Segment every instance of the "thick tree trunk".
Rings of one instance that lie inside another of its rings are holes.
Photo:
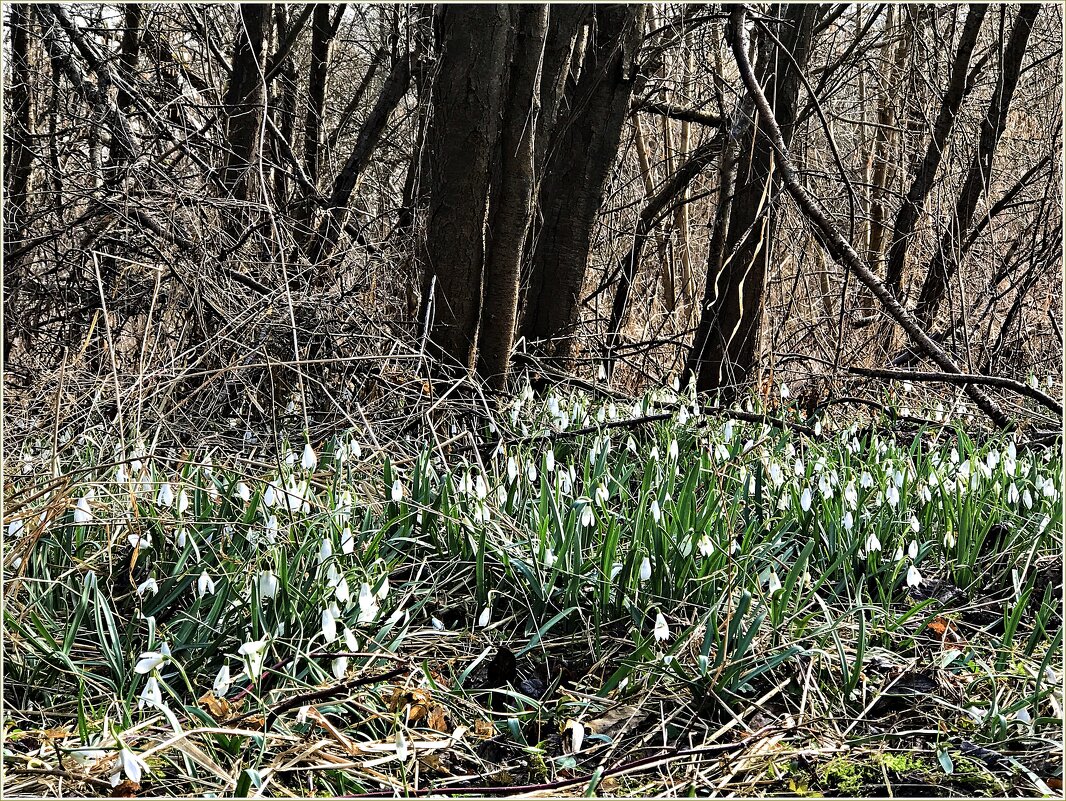
[[[915,173],[910,188],[899,209],[892,232],[887,260],[886,284],[896,297],[902,299],[902,287],[906,256],[909,244],[931,189],[942,158],[944,148],[962,103],[972,86],[967,80],[970,61],[987,7],[980,4],[970,4],[967,16],[953,62],[947,90],[940,108],[926,152]]]
[[[538,124],[541,80],[554,81],[555,76],[540,73],[550,9],[546,4],[511,6],[511,12],[515,25],[514,45],[504,107],[499,156],[499,183],[492,191],[493,205],[490,217],[482,307],[480,317],[481,332],[477,343],[479,372],[494,388],[505,389],[510,355],[513,344],[517,313],[522,254],[530,224],[536,177],[534,161],[534,134]]]
[[[427,284],[423,295],[432,317],[431,340],[446,360],[471,370],[475,367],[477,331],[486,254],[486,227],[492,164],[498,137],[503,96],[500,66],[505,63],[511,13],[505,5],[449,5],[441,7],[439,21],[441,51],[433,94],[433,104],[427,137],[430,198],[422,256]]]
[[[239,19],[234,40],[231,63],[232,71],[223,102],[227,113],[227,137],[229,148],[223,179],[228,190],[233,197],[240,200],[248,200],[255,196],[257,184],[256,176],[264,108],[265,88],[263,77],[265,50],[272,23],[271,4],[239,3]]]
[[[735,191],[730,204],[728,233],[721,247],[712,241],[709,259],[703,310],[688,363],[688,371],[695,374],[699,391],[720,389],[730,393],[754,378],[767,271],[776,220],[771,200],[782,180],[775,170],[772,144],[751,125],[739,147],[740,162],[736,170]],[[791,54],[791,58],[776,45],[764,41],[760,49],[759,79],[770,101],[787,146],[793,134],[802,82],[797,67],[804,71],[810,54],[818,6],[798,5],[776,6],[776,14],[787,21],[778,32],[781,43]]]
[[[534,244],[531,278],[522,331],[527,340],[544,342],[547,352],[565,363],[570,361],[589,252],[591,234],[615,159],[637,76],[637,55],[644,27],[645,6],[596,6],[595,29],[587,46],[570,113],[560,121],[552,142],[546,175],[538,198],[544,221]]]
[[[1042,7],[1038,4],[1022,4],[1003,56],[997,87],[981,125],[980,141],[948,226],[933,257],[916,305],[915,314],[922,326],[927,328],[931,325],[948,284],[958,267],[957,253],[970,226],[979,200],[987,193],[996,149],[1007,121],[1011,101],[1020,75],[1022,63],[1035,18]]]
[[[138,3],[128,3],[123,6],[124,16],[124,29],[120,44],[120,54],[119,58],[121,74],[128,79],[134,77],[137,70],[140,56],[141,42],[141,30],[144,7]],[[124,89],[120,88],[117,95],[117,106],[124,113],[128,113],[133,105],[133,100]]]
[[[322,3],[315,6],[313,14],[312,27],[311,58],[308,76],[308,92],[307,109],[305,117],[304,142],[306,172],[313,183],[317,184],[319,168],[319,151],[327,91],[327,81],[329,73],[329,60],[334,31],[330,17],[330,4]]]

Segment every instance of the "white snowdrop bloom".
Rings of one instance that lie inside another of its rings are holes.
[[[734,434],[734,424],[732,419],[728,419],[723,428],[723,435],[724,441],[728,444],[733,440]]]
[[[613,581],[619,575],[623,568],[622,562],[613,562],[609,580]]]
[[[341,550],[346,555],[350,555],[354,552],[355,546],[355,540],[350,527],[345,526],[341,535]]]
[[[1044,479],[1042,491],[1044,497],[1054,501],[1058,494],[1057,490],[1052,479],[1049,477]]]
[[[1033,506],[1033,498],[1030,491],[1027,487],[1023,492],[1022,497],[1022,501],[1027,510],[1031,510]]]
[[[1008,502],[1012,504],[1017,503],[1020,497],[1016,483],[1013,482],[1008,486],[1007,497]]]
[[[922,577],[918,569],[913,564],[908,567],[906,579],[907,586],[914,587],[919,586],[922,580]]]
[[[679,409],[677,414],[677,418],[678,424],[684,426],[688,422],[689,416],[689,410],[683,404]]]
[[[804,488],[804,489],[800,497],[800,506],[803,512],[807,512],[810,510],[812,503],[812,494],[809,488]]]
[[[955,547],[956,541],[955,535],[951,531],[947,531],[944,536],[944,544],[946,549],[952,549]]]
[[[598,368],[597,377],[599,381],[606,381],[607,376],[604,364],[601,362]]]
[[[345,645],[349,651],[354,652],[358,650],[358,642],[354,633],[349,627],[345,626],[342,631],[342,635]]]
[[[991,449],[986,456],[985,462],[988,469],[993,470],[997,467],[1000,459],[1000,455],[997,449]]]
[[[231,675],[229,666],[225,663],[219,670],[214,680],[212,689],[216,696],[223,698],[228,691],[231,684]]]
[[[130,477],[125,463],[118,465],[116,472],[115,479],[116,483],[121,486],[125,486],[128,482]]]
[[[601,406],[597,412],[596,418],[597,422],[601,424],[606,421],[606,408]]]
[[[408,744],[404,734],[402,728],[398,728],[396,732],[395,738],[396,756],[398,761],[402,762],[406,762],[409,754]]]
[[[842,519],[842,523],[845,530],[850,532],[854,526],[854,520],[852,512],[849,509],[844,515]]]
[[[331,608],[325,608],[321,614],[321,629],[323,636],[327,643],[333,642],[337,636],[337,621]]]
[[[637,447],[634,438],[630,435],[627,439],[626,447],[629,452],[634,455],[638,454],[637,453]]]
[[[179,549],[184,549],[188,542],[188,536],[187,531],[183,526],[177,529],[176,538],[176,543]]]
[[[241,481],[236,484],[235,493],[240,500],[246,503],[250,500],[251,494],[249,488],[245,482]]]
[[[441,631],[445,630],[445,626],[443,622],[435,617],[431,617],[431,626],[436,630]]]
[[[641,582],[646,582],[651,578],[652,572],[652,567],[650,559],[648,556],[644,556],[639,567],[639,577]]]
[[[918,543],[914,540],[911,540],[908,546],[908,555],[912,560],[917,558],[919,549]]]
[[[1042,518],[1040,523],[1038,527],[1038,534],[1043,534],[1051,523],[1051,517],[1045,514]]]
[[[553,450],[549,448],[546,452],[545,457],[545,468],[546,472],[551,473],[555,471],[555,456]]]
[[[883,549],[881,543],[875,532],[871,532],[865,542],[865,550],[869,553],[879,552]]]
[[[333,659],[331,665],[332,673],[337,680],[342,680],[345,676],[347,672],[349,661],[349,656],[341,656]]]
[[[656,641],[662,642],[668,640],[670,635],[668,624],[665,618],[661,612],[657,612],[656,619],[654,624],[653,635]]]
[[[856,487],[854,481],[850,481],[844,488],[843,495],[846,505],[852,509],[856,509],[858,500]]]
[[[779,389],[779,393],[782,400],[787,400],[790,396],[790,390],[787,384],[782,383]]]
[[[860,486],[865,489],[873,488],[874,484],[872,475],[868,471],[863,471],[860,476]]]
[[[119,762],[122,774],[131,782],[135,784],[140,784],[143,773],[150,770],[146,762],[141,757],[124,748],[120,750],[119,758]]]
[[[676,439],[672,439],[669,446],[668,451],[668,459],[673,462],[678,459],[678,444]]]
[[[273,507],[277,500],[278,490],[273,482],[268,482],[265,490],[262,496],[262,503],[268,508]]]
[[[595,520],[592,505],[587,503],[582,507],[581,520],[581,525],[584,527],[588,527],[592,526]]]
[[[402,499],[404,495],[404,488],[400,480],[401,479],[396,479],[393,484],[391,490],[391,501],[398,504]]]
[[[146,674],[158,668],[166,660],[166,656],[162,653],[157,651],[149,651],[141,654],[134,668],[134,672],[138,674]]]
[[[794,473],[797,477],[801,477],[805,475],[805,467],[804,463],[802,459],[797,458],[794,464]]]
[[[609,499],[609,491],[605,484],[599,484],[595,491],[595,499],[597,504],[601,507],[605,505]]]
[[[365,623],[373,622],[376,618],[380,610],[375,598],[368,582],[362,582],[358,598],[359,610],[358,623]]]
[[[929,483],[923,483],[919,489],[919,495],[921,499],[924,503],[929,503],[932,498],[932,494]]]
[[[351,599],[350,589],[346,578],[342,575],[338,575],[334,588],[334,595],[337,602],[347,605]]]
[[[23,520],[20,518],[14,518],[10,523],[8,527],[8,535],[13,538],[19,536],[22,532],[24,528]]]
[[[318,465],[318,459],[316,454],[310,443],[306,443],[303,450],[301,460],[301,465],[304,470],[312,470]]]
[[[478,627],[484,628],[488,626],[491,620],[491,607],[486,606],[479,615],[478,622]]]
[[[536,467],[532,461],[531,461],[526,464],[526,478],[529,484],[535,484],[537,477],[537,472]]]
[[[83,525],[89,523],[92,519],[92,513],[90,507],[90,500],[93,492],[90,490],[78,500],[74,513],[74,523],[78,525]]]
[[[904,481],[904,475],[900,470],[896,470],[893,474],[893,479],[895,484],[898,488],[902,488]]]
[[[321,541],[317,556],[317,561],[319,565],[321,565],[331,558],[333,552],[332,541],[328,538],[323,538]]]
[[[174,501],[174,495],[173,490],[169,482],[164,482],[159,489],[157,496],[157,504],[161,506],[168,507],[172,506]]]
[[[557,558],[551,547],[546,548],[543,563],[545,568],[548,569],[552,568],[555,563]]]
[[[127,535],[127,540],[131,547],[142,550],[149,550],[152,546],[152,536],[147,532],[146,532]]]
[[[256,680],[260,677],[268,643],[268,639],[264,638],[260,640],[247,642],[239,646],[238,653],[242,658],[245,663],[249,677]]]
[[[163,706],[162,692],[158,681],[155,675],[150,675],[144,687],[138,697],[138,709],[143,709],[146,704],[151,708],[153,707],[158,708]]]
[[[820,437],[822,432],[822,425],[820,420],[815,422],[814,427],[814,434],[816,437]]]
[[[772,596],[777,592],[783,588],[781,582],[775,571],[771,571],[768,577],[768,594]]]
[[[515,458],[512,456],[508,458],[507,465],[507,472],[508,480],[511,484],[514,482],[518,474],[518,466]]]
[[[697,548],[700,554],[704,557],[708,557],[714,552],[714,546],[708,535],[704,534],[697,542]]]
[[[485,500],[488,495],[488,488],[484,477],[482,474],[478,473],[474,482],[474,495],[480,500]]]
[[[141,584],[137,586],[136,591],[138,595],[143,598],[147,593],[151,593],[153,596],[158,593],[159,589],[157,582],[155,578],[149,578]]]
[[[784,476],[781,467],[778,463],[774,462],[769,465],[767,472],[772,484],[776,488],[780,488],[784,482]]]
[[[271,515],[265,525],[265,529],[267,540],[272,544],[276,539],[279,529],[279,523],[276,515]]]
[[[898,563],[904,560],[905,554],[903,547],[901,545],[897,547],[894,556],[894,561]]]
[[[650,512],[653,519],[656,523],[659,523],[661,519],[661,510],[658,501],[655,499],[653,499],[650,505]]]
[[[885,495],[885,499],[890,506],[895,507],[898,505],[900,499],[899,490],[894,484],[890,484]]]
[[[386,575],[383,577],[376,594],[376,598],[384,600],[387,597],[390,591],[390,584],[388,576]],[[382,562],[384,560],[377,560]]]
[[[200,576],[197,583],[198,596],[202,598],[208,595],[213,595],[215,592],[215,582],[205,570]]]
[[[1030,713],[1026,708],[1022,708],[1016,711],[1012,717],[1013,720],[1021,723],[1024,725],[1028,725],[1032,723],[1032,718]]]
[[[649,453],[649,460],[652,462],[658,462],[660,459],[660,453],[658,449],[657,445],[653,445],[653,446]]]
[[[921,528],[919,519],[912,513],[909,519],[909,526],[912,532],[916,534],[919,533]]]
[[[176,499],[176,504],[175,508],[178,515],[183,515],[188,508],[190,503],[189,497],[187,492],[185,489],[181,489],[178,493]]]
[[[830,499],[833,495],[833,490],[832,485],[827,476],[823,474],[819,480],[819,490],[825,499]]]

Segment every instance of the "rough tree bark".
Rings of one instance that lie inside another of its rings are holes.
[[[933,321],[948,284],[958,267],[957,253],[970,226],[979,200],[987,193],[996,149],[1006,124],[1012,98],[1018,82],[1027,45],[1035,19],[1041,8],[1040,4],[1022,4],[1005,50],[995,92],[982,122],[979,144],[949,223],[933,256],[915,308],[916,318],[927,329]]]
[[[223,102],[227,116],[227,139],[229,147],[223,178],[228,191],[234,198],[247,201],[255,195],[257,183],[255,179],[256,167],[258,161],[263,109],[266,88],[263,77],[265,49],[272,22],[271,4],[247,3],[240,3],[231,61],[232,69]]]
[[[767,270],[776,219],[770,199],[780,185],[771,144],[753,127],[749,127],[739,147],[740,162],[736,168],[735,187],[729,210],[728,235],[720,247],[712,241],[702,314],[686,369],[695,375],[699,391],[720,390],[731,393],[754,377]],[[801,75],[810,55],[818,9],[816,5],[775,6],[775,15],[785,20],[779,32],[779,43],[791,53],[791,58],[774,43],[761,42],[758,81],[765,87],[786,145],[791,141],[797,114]]]
[[[596,6],[595,20],[568,116],[561,119],[553,136],[545,176],[538,198],[543,220],[534,242],[531,276],[521,333],[529,340],[544,343],[546,352],[564,364],[571,360],[574,344],[572,335],[578,320],[580,295],[585,279],[591,235],[616,155],[637,76],[637,55],[644,26],[645,6]]]
[[[517,313],[522,254],[531,220],[532,200],[535,191],[534,136],[539,118],[541,79],[553,80],[554,76],[542,76],[541,69],[550,6],[540,4],[512,6],[511,13],[515,30],[510,72],[505,93],[498,165],[499,184],[493,190],[489,226],[482,306],[480,316],[481,333],[477,342],[479,374],[497,389],[505,389],[510,353],[513,345]]]
[[[497,144],[502,98],[502,82],[499,78],[500,64],[504,64],[510,24],[510,9],[501,5],[447,5],[440,8],[439,25],[440,56],[433,94],[433,106],[427,135],[429,199],[426,233],[421,255],[427,283],[422,296],[432,318],[431,341],[446,361],[472,371],[475,366],[477,330],[486,253],[486,227],[493,156]]]
[[[953,61],[948,86],[939,111],[926,152],[915,173],[910,187],[899,209],[891,236],[886,269],[886,284],[896,297],[902,299],[902,284],[908,247],[931,189],[942,158],[944,148],[962,103],[972,86],[967,79],[970,61],[987,7],[980,4],[971,4]]]

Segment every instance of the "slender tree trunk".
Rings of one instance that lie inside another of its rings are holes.
[[[263,76],[266,44],[271,29],[272,17],[271,5],[247,2],[239,4],[239,15],[231,59],[232,71],[223,102],[227,113],[227,138],[229,147],[223,180],[233,198],[246,201],[255,196],[257,184],[256,176],[261,134],[265,87]]]
[[[481,332],[477,344],[479,373],[497,389],[505,389],[517,315],[522,253],[530,223],[536,176],[533,143],[539,115],[540,84],[543,79],[552,80],[555,76],[542,76],[541,69],[549,11],[548,4],[511,6],[516,31],[500,136],[499,185],[493,189],[484,284],[484,295],[480,317]]]
[[[923,327],[928,328],[933,321],[948,284],[958,267],[957,252],[971,223],[979,200],[987,193],[996,149],[1007,121],[1011,101],[1018,82],[1027,45],[1035,19],[1041,8],[1040,4],[1022,4],[1005,51],[996,90],[982,123],[980,141],[954,211],[930,265],[915,308],[916,316]]]
[[[475,366],[477,333],[486,258],[486,229],[492,163],[497,145],[503,96],[499,68],[505,63],[511,13],[505,5],[449,5],[441,7],[439,22],[441,49],[427,140],[430,202],[422,257],[427,283],[423,298],[433,319],[431,339],[445,359],[472,371]]]
[[[312,22],[311,61],[308,76],[308,97],[304,131],[305,170],[312,183],[317,184],[319,171],[319,152],[327,92],[330,53],[333,37],[333,29],[330,16],[331,7],[327,2],[315,5]]]
[[[278,67],[276,87],[278,127],[285,142],[294,142],[297,107],[298,77],[294,58],[290,57],[283,58]],[[274,181],[275,202],[283,207],[287,205],[289,197],[289,181],[284,171],[276,170]],[[274,8],[279,39],[286,38],[291,35],[287,4],[280,3]],[[278,163],[283,163],[284,159],[275,147],[277,154],[276,159]]]
[[[909,244],[931,189],[942,158],[944,148],[962,103],[971,87],[967,80],[970,61],[987,7],[981,4],[971,4],[954,58],[946,92],[938,114],[926,152],[915,173],[910,187],[899,209],[891,236],[887,260],[886,284],[896,297],[901,299],[906,256]]]
[[[123,6],[124,16],[124,29],[120,44],[119,62],[122,75],[128,78],[135,76],[139,63],[141,44],[141,30],[144,7],[138,3],[128,3]],[[117,94],[117,104],[120,111],[127,114],[133,105],[133,100],[124,89],[120,88]]]
[[[781,183],[774,162],[772,144],[751,125],[740,145],[740,161],[736,169],[735,188],[728,213],[728,234],[721,248],[712,239],[703,309],[687,368],[695,374],[699,391],[721,389],[729,393],[754,378],[767,271],[776,219],[770,200]],[[802,82],[796,68],[805,69],[811,50],[817,5],[775,6],[775,12],[787,22],[778,33],[782,45],[791,52],[791,58],[764,40],[760,47],[759,79],[771,101],[777,122],[788,144],[793,134]]]
[[[574,91],[574,104],[553,137],[552,152],[538,198],[544,223],[537,236],[532,259],[532,272],[522,333],[528,340],[545,342],[548,353],[568,364],[573,352],[572,335],[578,321],[580,294],[584,284],[592,230],[616,156],[637,76],[637,55],[644,26],[645,6],[596,6],[594,39],[586,49],[580,77]]]

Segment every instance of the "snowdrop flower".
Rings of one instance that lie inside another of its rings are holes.
[[[537,481],[537,471],[535,466],[531,460],[526,466],[526,476],[528,483],[533,484]]]
[[[831,483],[827,475],[823,474],[819,480],[819,490],[825,499],[832,498],[833,490]]]
[[[863,471],[860,477],[860,486],[865,489],[873,488],[874,482],[872,476],[869,472]]]
[[[478,619],[478,627],[484,628],[489,625],[491,618],[491,607],[487,606],[482,611]]]
[[[342,680],[345,676],[347,672],[349,660],[349,656],[341,656],[332,660],[332,673],[337,680]]]
[[[259,595],[262,600],[273,599],[276,595],[279,588],[279,581],[276,575],[271,571],[267,570],[259,573],[257,580]]]
[[[909,545],[907,550],[908,555],[912,560],[917,558],[919,549],[916,541],[912,540]]]
[[[138,709],[143,709],[146,704],[150,707],[154,707],[158,708],[163,706],[162,693],[157,679],[155,675],[150,675],[142,691],[138,697]]]
[[[805,473],[805,467],[804,463],[802,459],[797,458],[794,464],[794,472],[797,477],[802,477]]]
[[[734,424],[732,419],[728,419],[725,424],[723,430],[723,436],[724,440],[727,444],[732,442],[734,435]]]
[[[657,612],[656,619],[654,624],[653,635],[656,641],[661,642],[667,640],[670,635],[668,624],[661,612]]]
[[[906,579],[907,585],[911,587],[918,587],[923,579],[918,569],[913,564],[908,567]]]
[[[507,465],[507,474],[509,483],[513,483],[518,475],[518,466],[514,456],[508,458]]]
[[[554,451],[549,448],[545,455],[545,468],[546,472],[550,473],[554,472],[555,466],[555,458]]]
[[[843,492],[843,496],[846,503],[852,509],[856,508],[858,499],[857,496],[857,490],[854,481],[850,481],[845,487]]]
[[[134,668],[134,672],[138,674],[147,674],[158,668],[166,660],[166,656],[162,653],[157,651],[149,651],[141,654],[139,659]]]
[[[123,486],[127,484],[129,480],[129,475],[125,464],[120,464],[116,471],[115,480],[118,485]]]
[[[708,557],[714,552],[714,546],[708,535],[704,534],[697,542],[697,549],[703,557]]]
[[[879,552],[883,549],[881,543],[875,532],[871,532],[867,538],[865,544],[865,550],[869,553]]]
[[[842,523],[845,530],[849,532],[853,530],[854,524],[854,518],[852,513],[849,509],[844,515],[842,519]]]
[[[179,491],[177,497],[176,510],[177,514],[182,515],[188,509],[190,501],[189,500],[188,494],[185,489]]]
[[[778,576],[775,571],[771,571],[768,577],[768,592],[771,597],[777,592],[782,589],[782,585]]]
[[[136,590],[138,595],[143,598],[147,592],[153,595],[158,594],[159,588],[156,579],[150,578],[138,586]]]
[[[952,549],[955,547],[956,541],[955,535],[951,531],[947,531],[944,536],[944,544],[946,549]]]
[[[260,677],[268,643],[268,639],[264,638],[260,640],[247,642],[241,645],[238,650],[238,654],[242,657],[245,663],[249,677],[256,680]]]
[[[812,502],[812,495],[809,488],[804,488],[800,498],[800,505],[803,512],[809,512]]]
[[[661,510],[657,500],[653,499],[651,503],[650,508],[651,515],[653,519],[657,523],[659,523],[661,519]]]
[[[345,644],[349,651],[358,651],[358,642],[355,635],[349,627],[345,626],[343,629],[342,634]]]
[[[672,439],[669,446],[668,451],[668,459],[671,461],[676,461],[678,458],[678,444],[676,439]]]
[[[581,518],[581,525],[586,528],[592,526],[595,520],[595,519],[591,504],[585,503],[582,509]]]
[[[241,481],[237,483],[235,490],[236,496],[242,501],[246,503],[250,500],[251,494],[249,488],[245,482]]]
[[[1027,487],[1023,492],[1022,496],[1022,500],[1023,504],[1027,510],[1031,510],[1033,506],[1033,498],[1030,491]]]
[[[396,479],[393,484],[391,490],[391,501],[398,504],[402,499],[404,494],[404,489],[400,480]]]
[[[139,784],[142,776],[142,772],[150,770],[147,764],[141,757],[124,748],[120,750],[119,761],[122,773],[126,776],[129,781],[135,784]]]
[[[790,390],[787,384],[782,383],[779,389],[779,393],[782,400],[787,400],[790,396]]]
[[[327,643],[333,642],[337,637],[337,621],[331,606],[323,610],[321,614],[321,630],[324,638]]]
[[[157,504],[161,506],[168,507],[172,506],[174,501],[174,495],[173,490],[169,482],[164,482],[161,486],[157,495]]]
[[[909,526],[912,532],[916,534],[920,532],[920,522],[916,515],[912,513],[909,520]]]
[[[780,465],[775,462],[769,465],[768,470],[768,475],[774,487],[778,488],[782,486],[784,482],[784,476]]]
[[[215,582],[205,570],[200,576],[197,583],[198,595],[201,599],[206,595],[213,595],[215,592]]]
[[[219,670],[214,680],[212,689],[216,696],[220,697],[224,697],[228,690],[231,684],[231,677],[229,665],[224,664]]]
[[[347,580],[343,575],[338,575],[334,585],[334,595],[337,602],[347,605],[350,601],[351,597],[350,590]]]
[[[358,618],[358,623],[366,623],[373,622],[376,618],[380,610],[375,598],[371,590],[370,584],[364,581],[361,585],[358,600],[360,610]]]
[[[683,404],[679,409],[677,415],[677,420],[679,425],[684,426],[687,422],[689,418],[689,412],[687,408]]]
[[[304,447],[301,459],[301,465],[304,470],[312,470],[317,466],[318,460],[317,456],[309,442]]]
[[[20,535],[23,530],[24,526],[23,522],[21,518],[14,518],[9,525],[8,530],[8,535],[11,537],[16,537]]]
[[[436,630],[441,631],[445,630],[444,622],[435,617],[431,617],[431,626]]]
[[[634,455],[638,454],[637,453],[637,447],[634,438],[630,435],[627,440],[626,447],[628,451]]]
[[[898,489],[894,484],[890,484],[885,495],[886,502],[892,507],[896,507],[899,503],[900,497]]]
[[[646,582],[651,578],[652,572],[652,567],[650,559],[648,556],[644,556],[639,567],[639,577],[641,582]]]
[[[331,539],[327,538],[323,538],[321,541],[317,557],[318,564],[321,565],[331,558],[333,552]]]
[[[602,507],[606,504],[609,498],[609,491],[604,484],[601,484],[596,487],[595,494],[596,503]]]
[[[74,523],[78,525],[83,525],[89,523],[92,518],[89,502],[92,494],[91,490],[79,499],[74,512]]]
[[[545,554],[543,562],[546,569],[550,569],[556,562],[557,558],[552,548],[548,547],[545,551]]]
[[[346,525],[342,532],[341,539],[341,546],[342,552],[346,555],[350,555],[354,552],[355,546],[355,542],[354,537],[349,527]]]

